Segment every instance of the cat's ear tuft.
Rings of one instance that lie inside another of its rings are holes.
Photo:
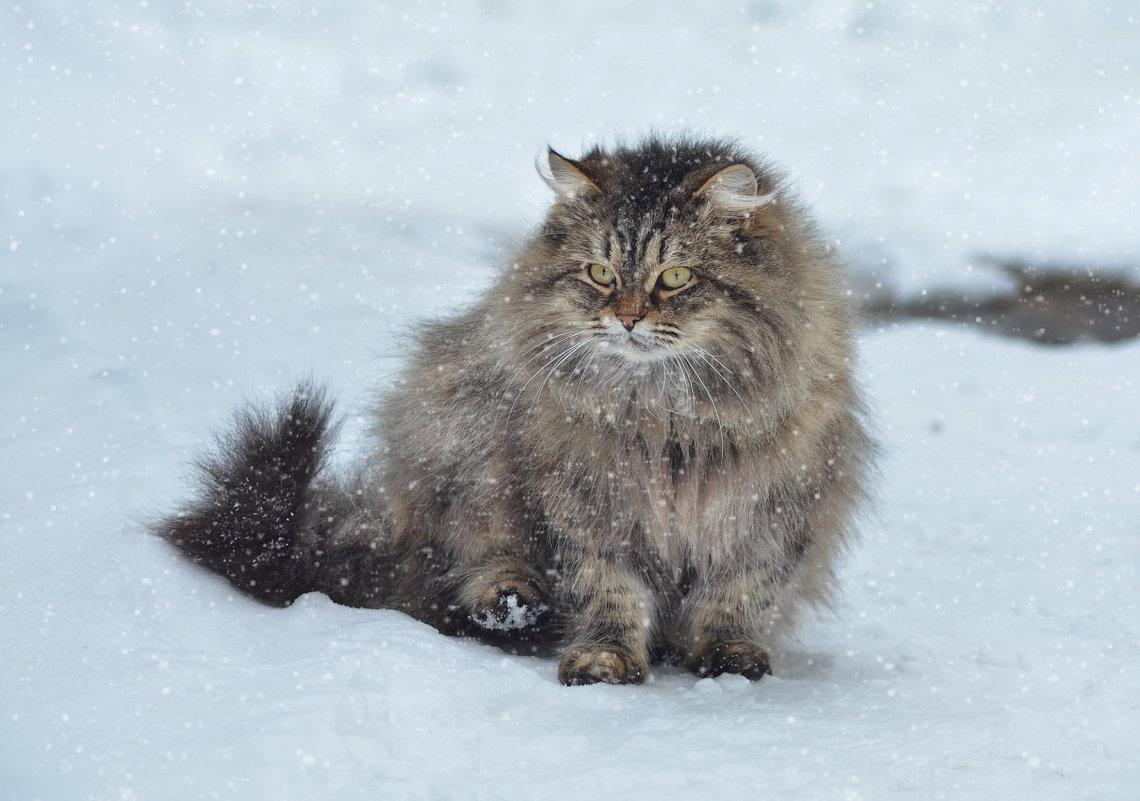
[[[729,215],[746,215],[774,201],[776,196],[774,192],[760,193],[756,176],[751,168],[743,164],[733,164],[719,171],[705,182],[694,194],[695,199],[706,198],[711,206],[716,210]]]
[[[549,175],[540,168],[539,172],[544,181],[556,192],[560,198],[568,200],[583,196],[600,193],[600,188],[582,170],[578,164],[562,156],[552,149],[548,147],[548,155]]]

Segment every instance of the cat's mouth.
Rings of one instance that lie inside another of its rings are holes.
[[[602,347],[632,362],[639,363],[658,361],[668,357],[668,350],[660,339],[652,333],[635,326],[632,330],[625,330],[624,327],[617,331],[610,330],[602,342]]]

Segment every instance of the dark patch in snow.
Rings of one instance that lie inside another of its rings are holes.
[[[1014,286],[1008,293],[979,295],[959,290],[931,290],[919,297],[899,298],[889,291],[864,298],[861,309],[864,324],[872,325],[911,320],[943,320],[1005,336],[1024,339],[1047,345],[1065,345],[1094,342],[1113,343],[1140,337],[1140,286],[1125,274],[1104,270],[1056,264],[1032,264],[1016,259],[988,259],[990,263],[1014,279]]]

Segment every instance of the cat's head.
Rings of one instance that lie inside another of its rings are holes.
[[[803,306],[804,273],[818,270],[820,261],[829,262],[802,210],[795,204],[772,169],[727,142],[653,139],[636,146],[593,150],[576,160],[549,150],[545,178],[556,194],[556,202],[518,265],[530,316],[524,328],[553,354],[563,354],[562,370],[615,367],[643,373],[656,365],[687,364],[695,375],[725,372],[775,375],[783,352],[812,313]]]

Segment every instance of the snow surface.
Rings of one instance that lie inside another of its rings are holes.
[[[398,613],[346,609],[313,594],[286,611],[257,606],[145,535],[143,521],[184,497],[188,462],[239,402],[269,398],[307,374],[327,379],[348,418],[339,459],[360,447],[360,410],[394,370],[413,320],[451,310],[489,282],[548,199],[530,164],[547,142],[573,156],[590,142],[678,126],[735,136],[781,161],[862,276],[903,290],[994,283],[977,256],[992,253],[1138,269],[1140,17],[1128,4],[1071,3],[725,2],[346,4],[43,0],[0,8],[0,613],[0,799],[423,798],[740,796],[831,799],[1140,798],[1137,566],[1140,562],[1140,344],[1048,350],[948,327],[912,325],[867,333],[865,379],[886,445],[878,511],[845,569],[840,607],[774,656],[775,675],[757,684],[660,669],[644,687],[559,687],[555,662],[443,637]]]

